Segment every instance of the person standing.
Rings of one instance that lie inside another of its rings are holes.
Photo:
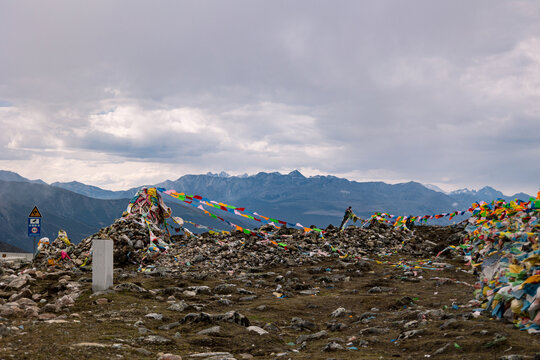
[[[351,206],[349,206],[345,211],[345,213],[342,221],[339,228],[339,231],[341,231],[343,227],[349,219],[353,217],[354,215],[353,211]]]
[[[412,221],[412,215],[409,215],[406,220],[405,226],[407,229],[412,231],[414,226],[414,221]]]

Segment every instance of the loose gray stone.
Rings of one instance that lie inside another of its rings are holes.
[[[194,291],[197,295],[200,294],[204,294],[211,295],[212,293],[209,287],[207,286],[191,286],[186,289],[189,291]]]
[[[419,322],[417,320],[413,320],[404,324],[403,326],[405,329],[409,329],[418,327]]]
[[[14,302],[17,303],[20,307],[24,308],[31,307],[37,307],[37,303],[34,301],[28,298],[21,298]]]
[[[432,310],[427,310],[418,314],[418,320],[427,319],[437,320],[441,320],[445,314],[446,313],[442,310],[438,309],[430,309]]]
[[[68,307],[74,305],[75,302],[71,296],[67,295],[64,296],[56,300],[55,305],[60,308],[64,307]]]
[[[227,299],[219,299],[218,302],[223,305],[228,306],[230,306],[234,303],[231,300]]]
[[[323,338],[328,337],[328,333],[326,331],[322,330],[322,331],[312,334],[306,335],[301,335],[296,339],[296,343],[299,344],[303,343],[305,341],[318,340]]]
[[[458,321],[454,318],[451,318],[447,320],[439,327],[442,329],[453,329],[459,327],[459,325]]]
[[[229,359],[229,358],[233,358],[233,355],[227,352],[209,352],[205,353],[196,353],[189,355],[189,357],[194,358],[206,358],[219,357],[217,356],[223,357]]]
[[[389,287],[381,287],[377,286],[372,288],[367,291],[368,294],[374,294],[391,292],[396,289]]]
[[[225,284],[220,284],[218,285],[213,289],[214,293],[219,294],[224,294],[222,295],[229,294],[234,294],[236,291],[236,286],[237,285],[233,284],[223,283]]]
[[[294,317],[291,321],[291,325],[298,330],[307,329],[311,331],[316,331],[318,328],[316,324],[298,317]]]
[[[268,332],[275,333],[279,333],[281,330],[275,324],[271,323],[268,323],[263,326],[263,329],[267,330]]]
[[[404,332],[399,335],[397,339],[399,341],[424,334],[427,331],[424,329],[418,329],[416,330],[412,330]]]
[[[490,348],[499,344],[507,342],[507,338],[503,335],[499,334],[496,334],[493,340],[489,341],[488,343],[484,344],[484,347],[489,348]]]
[[[333,322],[331,323],[327,323],[327,328],[328,330],[333,332],[338,331],[340,331],[346,328],[347,327],[345,324],[338,322]]]
[[[148,333],[152,333],[150,332],[152,331],[144,327],[139,327],[138,330],[139,334],[143,335]]]
[[[180,326],[180,323],[178,322],[172,322],[174,323],[167,324],[159,327],[158,329],[163,330],[170,330],[179,326]]]
[[[134,348],[133,350],[136,352],[145,356],[149,356],[152,355],[152,352],[146,349],[142,348]]]
[[[221,331],[221,327],[219,326],[214,326],[197,332],[197,334],[202,335],[219,335]]]
[[[27,288],[20,292],[12,295],[8,300],[8,302],[13,302],[18,300],[22,298],[31,298],[32,296],[33,295],[31,290]]]
[[[235,311],[231,311],[226,313],[213,315],[206,313],[202,312],[198,313],[189,313],[179,322],[184,323],[201,323],[224,322],[229,322],[238,324],[246,327],[250,325],[249,319],[245,316]]]
[[[193,258],[191,262],[194,264],[202,262],[206,260],[206,257],[204,255],[198,254],[200,255],[197,255]]]
[[[361,334],[366,334],[364,333],[371,334],[375,334],[379,335],[386,334],[389,332],[389,328],[377,327],[369,327],[371,328],[367,328],[360,331]]]
[[[321,350],[324,351],[328,352],[344,350],[344,347],[338,343],[336,342],[330,342]]]
[[[180,301],[172,304],[166,309],[173,311],[183,312],[183,311],[187,309],[189,305],[182,300]]]
[[[149,335],[142,339],[143,342],[149,344],[161,345],[168,344],[173,342],[172,340],[162,336],[156,335]]]
[[[255,295],[255,293],[251,291],[241,288],[240,288],[236,291],[240,294],[247,295]]]
[[[348,310],[343,307],[340,307],[333,312],[331,314],[332,317],[339,317],[352,315],[352,311]]]
[[[364,312],[359,316],[360,320],[370,320],[374,318],[376,318],[377,314],[373,312]]]
[[[4,336],[9,335],[10,331],[11,331],[10,328],[2,324],[0,324],[0,336]]]
[[[27,285],[30,279],[31,278],[27,275],[21,275],[11,281],[7,286],[7,288],[18,290],[22,289],[23,287]]]
[[[118,291],[128,291],[132,292],[143,293],[147,292],[147,290],[133,283],[126,282],[126,283],[119,284],[113,287],[113,290]]]
[[[157,359],[160,360],[182,360],[182,357],[180,355],[170,354],[163,354]]]
[[[248,318],[245,316],[235,311],[232,311],[222,314],[213,315],[212,318],[213,321],[218,321],[230,322],[238,324],[244,326],[250,326],[250,322]]]
[[[304,295],[315,295],[319,293],[320,291],[317,289],[309,289],[307,290],[303,290],[299,292],[299,294]]]
[[[255,332],[260,335],[265,335],[270,333],[264,329],[257,326],[250,326],[246,328],[248,329],[247,330],[251,332]]]
[[[154,313],[148,313],[150,314],[146,314],[145,317],[148,318],[156,320],[163,320],[163,316],[162,314]]]
[[[436,350],[433,354],[435,357],[435,355],[439,355],[445,352],[451,347],[452,343],[447,343],[442,347]]]

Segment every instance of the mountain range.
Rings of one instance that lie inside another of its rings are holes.
[[[169,180],[156,184],[147,184],[194,195],[200,195],[221,202],[255,211],[263,215],[294,223],[299,222],[306,226],[315,225],[323,228],[330,224],[339,225],[346,207],[351,205],[358,216],[366,218],[378,211],[401,215],[421,215],[467,209],[474,201],[490,201],[497,198],[528,200],[530,196],[523,193],[507,196],[488,186],[477,191],[464,189],[448,193],[434,190],[433,186],[412,182],[397,184],[387,184],[383,182],[358,182],[332,176],[319,176],[305,177],[298,170],[287,174],[261,172],[255,175],[231,176],[225,173],[198,175],[185,175],[174,181]],[[49,185],[40,180],[29,180],[15,173],[0,170],[0,195],[4,201],[0,211],[0,241],[27,250],[32,250],[32,241],[27,236],[27,218],[34,205],[38,206],[43,216],[42,235],[54,239],[59,229],[65,229],[72,240],[76,242],[110,224],[120,216],[139,187],[121,191],[111,191],[78,182],[56,182]],[[173,214],[194,222],[222,229],[230,230],[227,225],[205,215],[200,211],[164,194],[164,199],[173,210]],[[253,227],[259,224],[215,209],[209,209],[243,227]]]

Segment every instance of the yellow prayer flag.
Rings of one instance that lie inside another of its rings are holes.
[[[531,276],[521,284],[520,288],[523,288],[524,285],[528,283],[536,283],[540,282],[540,275],[535,275]]]
[[[522,266],[514,264],[510,264],[509,267],[509,271],[513,273],[519,273],[525,269]]]

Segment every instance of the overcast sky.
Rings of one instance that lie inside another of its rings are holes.
[[[305,176],[329,174],[359,181],[403,182],[412,180],[437,185],[446,190],[492,186],[509,195],[519,191],[537,194],[540,180],[540,1],[380,1],[132,1],[0,1],[0,168],[49,182],[74,180],[114,190],[176,178],[186,174],[226,171],[231,174],[300,170]]]

